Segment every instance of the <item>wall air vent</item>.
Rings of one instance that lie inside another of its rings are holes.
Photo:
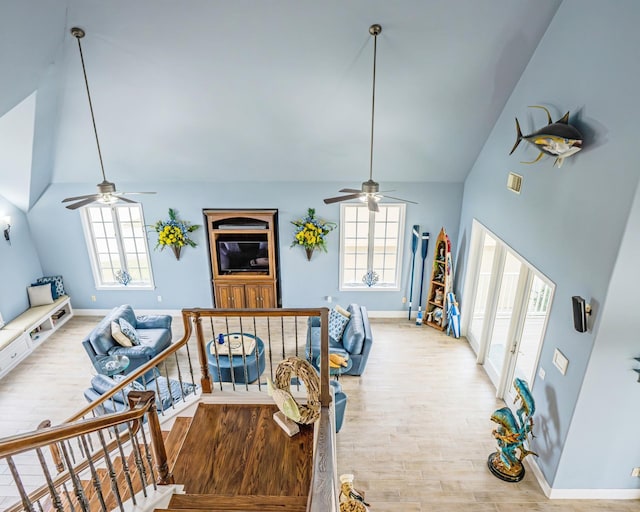
[[[508,176],[507,184],[507,188],[515,193],[520,194],[522,183],[523,178],[522,176],[512,172],[510,172]]]

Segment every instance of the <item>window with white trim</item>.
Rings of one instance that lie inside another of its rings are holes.
[[[121,205],[88,206],[81,210],[82,219],[95,282],[97,289],[153,289],[154,286],[142,208],[139,204]],[[130,281],[125,285],[126,276],[130,277]]]
[[[406,207],[405,203],[378,204],[379,212],[370,212],[366,204],[358,204],[342,203],[341,207],[340,290],[359,289],[384,290],[400,290],[402,247]],[[362,279],[370,269],[377,274],[378,280],[371,288]]]

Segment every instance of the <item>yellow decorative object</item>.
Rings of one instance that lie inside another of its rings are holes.
[[[291,244],[291,247],[298,246],[302,246],[305,250],[309,261],[313,252],[317,247],[327,253],[326,242],[326,235],[336,227],[335,223],[315,218],[315,209],[309,208],[305,218],[292,221],[292,225],[296,226],[296,231],[294,235],[294,239]]]
[[[164,250],[165,247],[170,247],[173,251],[179,261],[181,248],[187,245],[195,248],[198,244],[188,236],[189,234],[198,229],[200,225],[193,225],[186,221],[179,220],[177,217],[177,211],[171,208],[168,210],[169,216],[169,220],[164,221],[160,220],[155,223],[153,227],[158,234],[158,240],[155,249]]]
[[[329,356],[329,361],[330,367],[334,368],[347,367],[348,365],[347,360],[348,359],[338,354],[332,353]]]

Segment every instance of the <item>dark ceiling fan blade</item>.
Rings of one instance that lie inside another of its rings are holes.
[[[417,204],[418,204],[417,202],[409,200],[396,197],[387,195],[383,195],[382,197],[397,200],[408,203]]]
[[[348,193],[361,193],[362,191],[362,190],[346,188],[342,188],[344,189],[340,189],[339,192]]]
[[[371,195],[367,196],[367,204],[369,211],[378,212],[379,212],[379,209],[378,204],[375,197]]]
[[[74,210],[83,206],[85,206],[92,203],[96,201],[97,197],[92,196],[88,198],[81,201],[80,202],[69,205],[66,206],[67,209]]]
[[[137,201],[123,197],[121,196],[123,195],[119,195],[118,197],[117,195],[118,200],[128,203],[138,204],[137,203]]]
[[[362,196],[362,192],[358,192],[356,195],[356,193],[348,195],[335,197],[324,199],[324,204],[329,204],[358,198]]]
[[[97,198],[101,195],[97,194],[88,194],[80,196],[66,198],[62,200],[63,203],[66,202],[74,201],[79,200],[90,198]]]

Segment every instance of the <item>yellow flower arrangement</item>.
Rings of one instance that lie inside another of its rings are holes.
[[[327,253],[326,240],[326,235],[336,227],[335,223],[318,219],[315,216],[315,209],[309,207],[306,218],[291,221],[296,228],[294,239],[291,244],[291,247],[296,246],[300,246],[312,250],[318,247]]]
[[[196,242],[189,238],[189,234],[199,228],[199,225],[193,225],[188,222],[184,221],[178,219],[176,210],[169,208],[169,220],[156,222],[153,227],[158,234],[158,240],[155,248],[162,250],[168,246],[170,247],[181,248],[186,245],[193,247],[197,246]]]

